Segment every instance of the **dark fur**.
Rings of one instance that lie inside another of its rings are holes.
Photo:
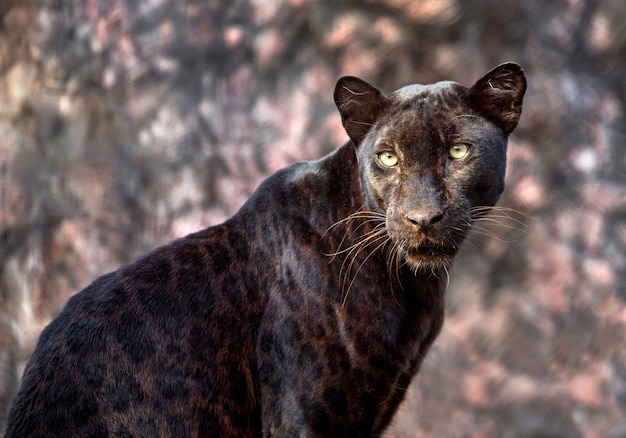
[[[451,261],[475,217],[475,207],[495,205],[503,188],[506,140],[519,118],[526,83],[520,67],[507,63],[493,70],[470,89],[451,83],[406,87],[387,96],[359,79],[349,77],[339,80],[334,96],[351,141],[319,161],[294,164],[268,178],[235,216],[225,223],[179,239],[99,279],[71,299],[58,317],[45,329],[24,373],[22,386],[10,413],[7,436],[221,436],[225,437],[296,436],[379,436],[388,424],[443,323],[445,267]],[[448,157],[449,146],[459,142],[471,145],[470,154],[459,161]],[[394,150],[400,159],[396,167],[384,167],[377,156],[381,150]]]

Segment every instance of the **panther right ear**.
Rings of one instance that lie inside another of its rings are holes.
[[[526,90],[526,81],[523,70],[518,64],[509,62],[496,67],[479,80],[468,92],[470,103],[477,111],[487,117],[507,134],[514,130],[520,118],[523,98]]]
[[[341,115],[344,128],[351,139],[355,144],[359,144],[362,139],[367,133],[378,117],[383,107],[384,97],[379,90],[366,82],[356,77],[347,76],[339,79],[335,88],[334,95],[334,99],[337,107]]]

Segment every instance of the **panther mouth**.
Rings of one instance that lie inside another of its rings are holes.
[[[456,253],[456,249],[453,247],[439,245],[434,243],[427,242],[416,246],[403,248],[406,260],[412,265],[417,268],[422,268],[429,269],[435,267],[440,267],[449,263],[453,258]]]

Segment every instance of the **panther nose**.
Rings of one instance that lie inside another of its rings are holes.
[[[414,226],[425,232],[433,228],[434,225],[442,220],[444,216],[444,212],[437,210],[431,211],[424,211],[412,212],[405,216],[405,221]]]

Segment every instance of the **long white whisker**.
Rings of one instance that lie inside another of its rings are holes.
[[[359,266],[356,271],[345,293],[342,305],[345,305],[346,300],[350,290],[351,290],[352,286],[358,275],[358,274],[364,265],[367,261],[376,251],[382,247],[387,243],[387,239],[386,239],[381,243],[368,254],[367,255],[363,261]]]
[[[352,261],[354,261],[354,258],[363,250],[369,246],[376,243],[382,239],[386,239],[387,237],[385,232],[378,232],[376,233],[370,234],[367,238],[362,240],[349,248],[350,250],[348,256],[352,255],[354,252],[354,256],[352,257]]]
[[[373,238],[386,234],[386,230],[382,229],[376,229],[360,237],[358,241],[354,244],[344,249],[332,253],[324,254],[327,256],[336,256],[348,252],[352,252],[361,245],[366,244],[367,246],[367,242]]]
[[[444,263],[443,268],[444,269],[446,276],[446,289],[448,289],[450,284],[450,274],[448,270],[448,269]]]

